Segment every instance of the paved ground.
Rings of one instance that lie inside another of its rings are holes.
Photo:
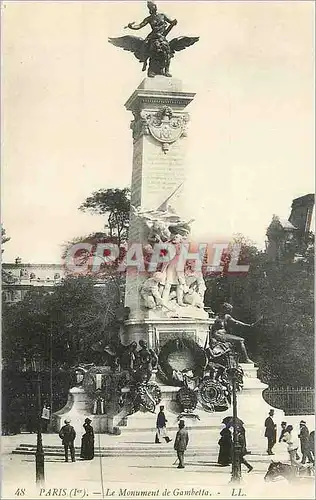
[[[175,456],[160,457],[154,456],[131,457],[125,456],[96,458],[90,462],[78,460],[74,463],[64,463],[62,457],[45,457],[45,483],[40,490],[35,487],[35,460],[33,456],[13,455],[12,450],[21,443],[35,443],[36,435],[23,434],[18,436],[2,437],[2,499],[7,500],[17,498],[33,499],[38,498],[85,498],[90,499],[115,498],[192,498],[196,499],[217,498],[221,500],[238,496],[243,496],[249,499],[281,498],[286,499],[304,499],[315,498],[313,480],[301,481],[296,485],[290,485],[284,480],[273,483],[264,483],[264,476],[271,459],[265,453],[247,456],[255,470],[248,475],[243,465],[243,480],[240,488],[229,484],[231,467],[219,467],[216,462],[218,448],[216,442],[208,457],[189,456],[184,470],[178,470],[174,464]],[[96,436],[96,445],[107,446],[111,443],[115,448],[115,442],[122,442],[115,436]],[[287,461],[287,454],[284,444],[275,446],[275,460]],[[57,435],[44,435],[44,444],[60,444]],[[207,434],[202,432],[195,436],[190,444],[204,444]],[[138,433],[138,444],[152,442],[152,435]],[[132,447],[132,436],[122,437],[124,442],[129,441]],[[168,446],[166,443],[158,446]]]

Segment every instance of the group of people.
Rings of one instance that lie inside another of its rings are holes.
[[[184,462],[184,454],[188,444],[189,440],[188,432],[185,426],[185,422],[181,419],[179,422],[179,429],[176,435],[174,445],[174,449],[177,453],[178,469],[182,469],[185,467]],[[162,438],[168,443],[172,441],[168,435],[166,426],[167,420],[164,411],[164,406],[160,406],[160,410],[157,416],[156,426],[156,430],[155,443],[160,444]]]
[[[184,455],[188,445],[189,441],[189,437],[187,429],[185,427],[185,422],[181,419],[179,422],[179,429],[177,432],[174,444],[174,449],[177,453],[178,469],[182,469],[185,467],[184,462]],[[156,433],[155,442],[156,444],[161,443],[162,437],[168,443],[173,440],[168,437],[166,426],[167,420],[164,413],[164,406],[160,406],[160,410],[157,417],[156,426]]]
[[[310,464],[314,465],[315,460],[314,445],[314,431],[310,432],[304,420],[301,420],[299,424],[299,433],[297,437],[300,441],[300,445],[302,457],[299,463],[300,457],[298,453],[299,444],[293,432],[293,425],[287,425],[286,421],[281,422],[281,431],[279,439],[279,443],[283,442],[287,444],[287,449],[291,465],[296,465],[305,464],[307,460]],[[268,442],[267,451],[268,455],[274,455],[273,448],[277,440],[277,426],[274,421],[274,410],[271,409],[268,416],[265,421],[265,436]]]
[[[74,443],[76,436],[76,432],[69,419],[66,419],[59,433],[59,437],[62,439],[62,443],[64,447],[65,458],[65,462],[69,462],[69,451],[72,462],[75,462],[75,450]],[[89,418],[86,418],[83,425],[85,432],[82,437],[80,458],[84,460],[92,460],[94,457],[94,431]],[[188,444],[189,440],[188,432],[185,426],[184,420],[179,420],[179,429],[175,437],[174,448],[177,454],[177,459],[179,462],[178,468],[180,469],[184,468],[184,454]],[[168,436],[166,427],[167,421],[164,412],[164,407],[160,405],[160,410],[157,417],[157,429],[155,443],[161,443],[161,439],[165,439],[167,443],[173,441]]]
[[[227,466],[232,464],[233,456],[233,434],[234,428],[233,421],[230,417],[222,421],[225,426],[220,433],[221,436],[218,442],[219,446],[220,446],[218,458],[218,464],[221,466]],[[253,470],[253,466],[244,458],[248,453],[246,445],[246,434],[244,426],[242,421],[238,418],[236,425],[236,436],[237,442],[239,446],[240,462],[247,467],[247,472],[251,472]]]
[[[229,417],[223,420],[225,426],[221,433],[221,437],[218,443],[220,447],[218,459],[218,463],[222,466],[227,466],[232,463],[233,447],[232,431],[233,429],[233,419]],[[188,445],[189,439],[188,431],[185,427],[185,422],[181,419],[179,422],[179,429],[175,437],[174,448],[177,454],[178,468],[181,469],[185,467],[184,462],[184,455]],[[247,468],[249,473],[253,470],[253,466],[249,464],[245,457],[248,452],[246,446],[245,429],[242,422],[239,418],[236,427],[238,441],[240,448],[240,460]],[[160,406],[160,410],[157,417],[155,443],[161,443],[161,439],[164,439],[168,443],[172,441],[168,435],[166,426],[167,422],[164,412],[164,406]]]
[[[76,432],[74,428],[70,423],[71,422],[68,418],[64,422],[65,425],[60,429],[59,436],[62,440],[62,443],[64,447],[65,458],[65,462],[68,462],[68,454],[70,450],[71,461],[75,463],[75,450],[74,443],[76,436]],[[87,417],[83,425],[85,432],[82,437],[81,446],[81,451],[80,455],[81,459],[86,460],[92,460],[94,457],[94,433],[93,428],[91,424],[92,421]]]
[[[314,447],[314,430],[310,434],[305,421],[301,420],[299,425],[300,429],[298,436],[300,440],[302,458],[299,464],[300,457],[298,453],[298,443],[292,432],[293,426],[284,421],[281,424],[281,432],[278,441],[286,443],[291,465],[296,465],[305,464],[307,460],[310,464],[314,465],[315,458]],[[226,417],[222,423],[226,426],[220,431],[218,463],[221,466],[227,466],[231,464],[233,459],[233,438],[234,426],[232,418]],[[68,462],[68,453],[70,450],[71,461],[75,463],[75,452],[74,443],[76,436],[76,432],[73,426],[70,425],[70,420],[66,418],[65,425],[60,429],[59,436],[63,443],[65,455],[65,462]],[[174,449],[177,454],[178,468],[183,470],[184,466],[184,455],[189,442],[189,436],[183,419],[181,419],[174,443]],[[94,431],[89,418],[86,418],[83,425],[85,432],[82,437],[80,457],[85,460],[90,460],[94,458]],[[247,452],[246,439],[246,432],[242,421],[238,418],[235,426],[237,442],[239,446],[240,462],[246,466],[249,472],[253,471],[253,467],[244,457],[251,452]],[[274,455],[273,448],[277,440],[277,426],[274,421],[274,410],[271,409],[268,416],[265,421],[265,436],[268,442],[267,451],[268,455]],[[160,406],[160,410],[157,416],[155,443],[160,445],[162,438],[168,443],[172,441],[167,432],[167,420],[164,411],[164,406]]]

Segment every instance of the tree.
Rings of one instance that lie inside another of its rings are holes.
[[[5,365],[14,366],[21,370],[25,360],[30,360],[37,354],[41,353],[43,358],[47,357],[49,342],[47,343],[49,326],[49,318],[47,308],[47,293],[40,289],[30,291],[22,301],[10,305],[3,303],[2,342],[2,354]]]
[[[119,324],[116,314],[120,295],[120,291],[116,289],[116,284],[109,280],[96,287],[96,280],[90,277],[85,277],[68,278],[57,288],[55,293],[50,298],[51,315],[53,319],[55,336],[54,340],[56,348],[57,357],[70,365],[80,362],[93,362],[94,352],[90,349],[94,344],[100,341],[107,343],[117,336]]]
[[[314,296],[314,272],[313,265],[308,259],[295,262],[265,263],[265,273],[260,283],[260,293],[256,292],[255,300],[264,314],[264,321],[262,325],[262,331],[258,339],[258,357],[260,369],[264,381],[278,385],[313,386],[314,380]]]
[[[83,211],[89,211],[95,214],[103,214],[107,216],[107,221],[104,232],[97,232],[77,238],[64,244],[63,257],[65,260],[72,246],[83,242],[92,245],[89,251],[83,248],[77,250],[76,257],[85,268],[84,272],[86,276],[96,277],[103,282],[104,288],[109,287],[116,292],[110,296],[113,309],[121,309],[124,297],[125,275],[117,271],[119,264],[124,258],[126,253],[126,246],[128,234],[130,205],[130,192],[129,188],[117,189],[101,189],[95,192],[83,202],[79,209]],[[99,254],[99,245],[103,243],[112,243],[118,246],[120,250],[120,254],[114,262],[110,263],[102,262],[102,258],[106,255],[106,249],[102,255]],[[95,267],[96,257],[99,258],[100,265],[96,271]],[[116,305],[112,301],[113,295],[117,300]],[[71,275],[69,268],[67,273]]]
[[[53,359],[55,365],[62,365],[68,368],[80,362],[95,362],[92,345],[101,340],[103,344],[111,341],[118,336],[119,322],[117,305],[119,292],[114,284],[109,280],[101,286],[96,286],[96,280],[90,277],[77,277],[66,279],[50,293],[39,290],[30,291],[22,301],[10,306],[4,305],[3,316],[2,354],[6,365],[22,367],[24,358],[29,362],[36,356],[40,356],[44,366],[49,367],[51,338],[52,334]]]
[[[122,242],[127,240],[129,223],[130,201],[130,190],[127,188],[121,189],[115,188],[117,189],[101,189],[91,194],[79,208],[79,210],[88,211],[94,214],[105,215],[107,216],[107,223],[105,227],[107,233],[110,238],[116,238],[116,242],[120,246]]]
[[[207,306],[211,307],[214,311],[218,312],[221,305],[225,302],[233,303],[235,312],[243,317],[242,320],[249,321],[249,313],[242,303],[241,311],[239,306],[240,298],[244,301],[244,291],[248,274],[246,273],[235,273],[231,272],[230,268],[233,246],[240,249],[238,261],[238,265],[246,265],[251,267],[251,271],[259,257],[260,253],[252,241],[237,233],[233,238],[227,249],[222,253],[221,260],[221,272],[211,275],[206,278],[206,284],[207,288],[205,302]]]
[[[270,261],[268,255],[257,250],[248,240],[238,237],[238,241],[242,243],[240,263],[250,263],[248,274],[238,276],[226,272],[229,253],[223,256],[223,271],[219,276],[207,278],[206,302],[216,311],[225,300],[231,302],[234,307],[234,316],[242,321],[250,323],[255,321],[263,314],[263,319],[254,329],[238,328],[235,333],[244,337],[252,359],[259,365],[259,377],[265,382],[271,385],[313,386],[314,354],[314,302],[314,239],[312,234],[302,236],[301,242],[296,239],[291,248],[285,246],[284,251],[275,261]]]
[[[1,227],[1,242],[3,246],[4,244],[4,243],[8,242],[11,238],[7,236],[6,235],[6,231],[3,227],[2,225]],[[2,249],[2,254],[4,250],[5,249]]]

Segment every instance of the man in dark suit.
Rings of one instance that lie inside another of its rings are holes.
[[[62,444],[64,445],[65,457],[65,462],[68,462],[68,449],[70,450],[71,458],[72,462],[75,462],[75,455],[74,442],[76,435],[75,429],[70,425],[70,420],[66,419],[65,424],[61,429],[59,433],[59,437],[62,439]]]
[[[312,458],[310,447],[310,438],[309,431],[306,425],[306,421],[301,420],[299,426],[300,424],[300,432],[298,436],[300,440],[301,445],[302,459],[301,464],[305,464],[307,458],[309,463],[314,463],[313,456]]]
[[[187,447],[189,440],[188,432],[185,428],[185,425],[184,420],[180,420],[179,423],[179,429],[176,435],[174,446],[175,451],[176,450],[179,463],[178,468],[180,469],[184,468],[184,453]]]
[[[314,435],[315,431],[314,430],[310,432],[309,439],[310,451],[314,462],[315,458],[315,450]]]
[[[268,442],[268,446],[267,451],[268,455],[274,455],[272,449],[276,442],[276,433],[277,427],[273,420],[274,412],[272,408],[269,412],[269,416],[266,418],[265,423],[265,437],[267,437]]]
[[[167,443],[171,441],[167,434],[166,426],[167,420],[164,413],[164,406],[160,406],[160,410],[157,417],[156,426],[157,431],[156,434],[155,443],[158,443],[157,444],[161,442],[159,439],[164,438]]]
[[[288,422],[282,421],[281,424],[281,431],[279,439],[279,443],[281,443],[284,435],[286,431],[287,423]]]

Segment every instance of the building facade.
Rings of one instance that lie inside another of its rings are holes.
[[[3,301],[6,303],[13,303],[21,301],[29,291],[35,288],[43,288],[49,290],[61,282],[65,275],[63,264],[37,264],[23,263],[20,258],[16,258],[14,263],[2,263],[2,291]]]
[[[281,218],[274,215],[267,231],[266,253],[271,261],[277,260],[284,257],[287,253],[290,259],[300,259],[302,249],[307,249],[312,239],[311,232],[312,220],[314,212],[315,194],[308,194],[293,200],[291,208],[291,213],[288,219]]]

